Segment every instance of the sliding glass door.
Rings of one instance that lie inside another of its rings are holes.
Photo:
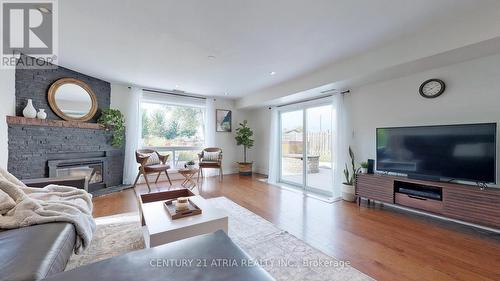
[[[306,131],[307,144],[306,145],[308,158],[307,165],[306,186],[312,190],[320,193],[324,193],[328,195],[332,195],[333,177],[332,170],[333,166],[332,159],[332,105],[324,105],[306,109],[307,130]]]
[[[295,107],[293,110],[284,110],[280,112],[280,181],[287,184],[293,185],[308,191],[328,196],[332,196],[333,188],[333,176],[332,171],[333,167],[332,154],[332,108],[331,103],[324,104],[305,105],[300,108]]]
[[[297,111],[284,112],[280,113],[281,119],[281,181],[295,185],[303,185],[304,179],[304,166],[303,162],[304,146],[303,136],[304,134],[303,110],[295,110]]]

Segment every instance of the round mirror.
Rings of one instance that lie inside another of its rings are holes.
[[[71,78],[64,78],[58,80],[51,85],[48,92],[48,96],[49,104],[53,111],[60,117],[65,120],[84,121],[90,120],[95,114],[97,110],[97,103],[95,95],[89,86],[82,81]]]

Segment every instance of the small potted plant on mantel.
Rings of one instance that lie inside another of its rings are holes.
[[[239,124],[240,127],[236,129],[236,134],[235,139],[238,146],[241,145],[244,147],[244,162],[238,162],[239,166],[239,174],[245,176],[252,176],[252,168],[253,162],[247,162],[247,149],[252,148],[254,144],[254,140],[251,137],[253,136],[253,132],[247,125],[247,120],[245,120]]]
[[[359,168],[355,168],[355,163],[354,154],[350,146],[349,148],[349,155],[351,160],[352,172],[349,169],[347,163],[345,164],[345,168],[343,171],[345,179],[345,180],[342,185],[342,199],[346,201],[353,202],[355,201],[355,190],[354,183],[357,172],[359,172]]]

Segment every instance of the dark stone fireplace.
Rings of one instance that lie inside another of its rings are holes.
[[[110,187],[122,185],[124,153],[123,148],[116,148],[111,145],[112,135],[97,124],[87,123],[86,128],[81,128],[82,124],[63,121],[28,119],[21,117],[8,117],[9,149],[9,155],[8,168],[11,173],[22,179],[49,177],[82,176],[87,176],[90,181],[88,191],[93,192]],[[74,125],[79,127],[70,127]]]
[[[74,175],[87,176],[89,180],[89,192],[99,193],[108,188],[122,185],[124,161],[124,146],[118,148],[111,146],[112,134],[96,122],[101,110],[110,108],[110,83],[59,66],[53,69],[16,69],[15,77],[16,107],[17,116],[7,116],[9,149],[8,170],[17,177],[21,179],[28,179],[48,177],[61,177]],[[97,100],[98,112],[90,122],[64,121],[55,114],[48,105],[47,92],[52,83],[61,78],[74,78],[84,81],[95,93]],[[34,119],[20,117],[28,99],[32,99],[36,109],[42,108],[46,110],[48,116],[46,120]]]

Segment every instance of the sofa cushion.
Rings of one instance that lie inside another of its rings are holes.
[[[0,232],[0,280],[7,280],[11,281],[22,280],[39,280],[56,273],[63,271],[69,258],[73,252],[76,236],[74,226],[68,223],[49,223],[47,224],[35,225],[11,230],[7,230]]]
[[[57,281],[63,281],[70,280],[74,281],[101,280],[111,281],[116,280],[142,280],[155,281],[174,280],[178,281],[185,280],[274,280],[267,272],[258,266],[252,265],[248,266],[242,265],[242,261],[249,261],[249,257],[221,230],[217,232],[193,237],[152,248],[136,251],[61,273],[51,276],[46,280]],[[240,266],[224,266],[224,262],[238,262]]]

